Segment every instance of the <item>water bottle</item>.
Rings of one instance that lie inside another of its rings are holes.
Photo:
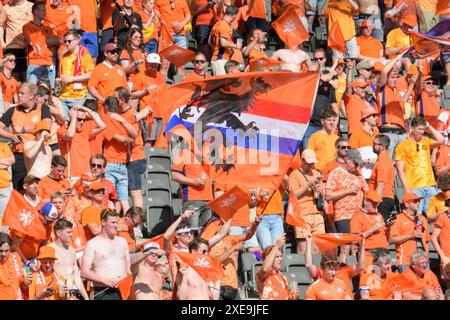
[[[422,234],[424,231],[424,227],[422,222],[418,215],[416,215],[415,218],[415,230],[417,230],[421,232]],[[422,238],[416,238],[417,248],[423,250],[423,247]]]

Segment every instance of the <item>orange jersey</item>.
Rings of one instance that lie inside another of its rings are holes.
[[[351,134],[359,128],[360,128],[361,124],[361,116],[362,112],[365,108],[365,100],[361,98],[355,94],[353,94],[349,96],[348,101],[346,104],[346,110],[348,122],[348,129],[350,134]]]
[[[385,278],[381,278],[374,272],[364,272],[360,276],[359,290],[369,290],[369,296],[370,300],[385,300],[387,299],[392,300],[392,297],[385,297],[385,288],[387,281],[396,276],[396,273],[390,272],[386,274]]]
[[[189,81],[202,80],[207,78],[210,77],[206,74],[203,76],[202,76],[198,74],[194,71],[192,71],[188,73],[187,74],[183,80],[184,81]]]
[[[125,136],[128,136],[126,131],[122,124],[106,115],[105,114],[102,118],[107,128],[103,132],[104,142],[103,140],[104,150],[104,156],[108,163],[116,162],[123,163],[128,162],[128,158],[129,152],[128,147],[126,143],[120,142],[114,139],[114,136],[117,134]]]
[[[434,94],[430,95],[426,92],[422,91],[421,95],[417,98],[416,109],[416,114],[421,117],[428,121],[433,128],[438,128],[438,118],[441,113],[440,102],[440,98]]]
[[[319,130],[311,135],[308,141],[307,148],[313,150],[316,154],[318,161],[315,165],[315,168],[322,171],[326,164],[335,159],[336,153],[335,141],[339,138],[335,133],[329,135]]]
[[[39,191],[38,196],[42,199],[49,199],[53,193],[58,192],[63,192],[69,189],[70,185],[69,181],[65,179],[57,180],[54,179],[49,176],[46,176],[41,179],[39,183]]]
[[[404,112],[404,103],[400,99],[399,91],[393,89],[387,85],[381,87],[377,87],[377,104],[379,115],[379,125],[389,124],[396,124],[405,129]]]
[[[92,33],[97,32],[97,18],[96,14],[97,8],[96,0],[70,0],[70,4],[78,6],[80,13],[80,29],[81,29],[88,33]],[[106,2],[108,1],[103,1]],[[102,13],[103,15],[103,10]]]
[[[89,140],[89,143],[90,155],[101,154],[103,153],[103,136],[101,131],[95,138]],[[97,125],[94,120],[90,119],[85,122],[84,127],[86,130],[91,132],[93,129],[97,128]]]
[[[305,300],[345,300],[348,295],[346,291],[345,285],[343,281],[342,281],[337,278],[335,278],[332,282],[328,282],[323,279],[318,280],[309,286],[306,292]]]
[[[162,23],[167,27],[168,31],[172,34],[176,33],[174,29],[173,24],[177,22],[182,22],[190,12],[189,6],[186,0],[156,0],[156,7],[159,11],[161,15]],[[185,29],[183,28],[178,34],[185,35]]]
[[[6,77],[3,72],[1,73],[0,74],[0,80],[3,97],[3,101],[7,103],[11,103],[13,102],[13,98],[17,93],[18,95],[19,88],[19,84],[17,80],[13,77]]]
[[[53,65],[52,57],[52,53],[47,45],[46,40],[49,36],[53,36],[54,34],[52,30],[49,26],[42,24],[39,26],[32,22],[29,22],[22,27],[23,34],[28,44],[28,65],[44,66],[48,66]]]
[[[65,298],[59,296],[59,286],[64,284],[65,280],[61,275],[53,271],[52,273],[47,275],[41,272],[33,273],[32,282],[29,287],[29,299],[31,300],[43,292],[50,286],[53,290],[53,294],[49,297],[41,299],[44,300],[65,300]]]
[[[221,285],[225,285],[230,286],[234,288],[238,288],[237,267],[234,262],[233,255],[232,255],[224,261],[222,263],[224,271],[224,277],[221,281]],[[229,250],[240,241],[241,235],[227,235],[217,244],[212,247],[210,254],[214,256],[218,256],[224,253]]]
[[[166,83],[165,76],[157,71],[156,77],[152,77],[147,71],[143,71],[138,73],[134,79],[133,86],[133,91],[139,91],[143,90],[147,87],[148,93],[140,98],[140,104],[141,108],[145,108],[146,106],[150,106],[153,111],[153,118],[163,118],[163,108],[160,104],[159,97],[160,99],[161,93],[167,88]]]
[[[208,8],[204,9],[199,13],[195,16],[195,25],[213,25],[214,21],[214,16],[213,9],[211,8]],[[205,6],[205,8],[208,4],[208,1],[206,0],[199,0],[194,3],[198,6]]]
[[[345,285],[345,289],[350,296],[353,297],[351,286],[351,281],[353,274],[353,267],[351,266],[340,266],[337,271],[336,274],[336,279],[337,279],[341,280],[344,284]],[[313,280],[318,280],[322,278],[323,276],[323,269],[321,268],[316,269],[318,270],[317,274],[313,276]]]
[[[61,8],[55,8],[51,6],[50,1],[47,1],[46,6],[46,15],[44,20],[44,24],[51,28],[55,34],[61,37],[67,32],[69,31],[69,26],[73,26],[71,23],[73,19],[70,19],[72,15],[72,7],[67,5],[65,2]]]
[[[360,124],[360,127],[354,131],[350,137],[349,142],[349,144],[352,149],[356,149],[367,146],[372,146],[376,136],[378,133],[378,129],[373,130],[372,134],[369,133],[364,130]]]
[[[419,277],[412,271],[413,270],[409,268],[402,272],[402,275],[408,279],[414,282],[414,290],[410,291],[409,291],[412,295],[413,294],[421,296],[423,290],[429,288],[438,289],[442,290],[442,289],[436,276],[431,270],[427,269],[424,274],[425,275],[421,278]]]
[[[3,262],[0,262],[0,300],[24,300],[22,289],[21,287],[23,283],[23,266],[20,257],[17,253],[14,252],[9,254]]]
[[[356,38],[356,39],[359,50],[360,55],[371,58],[378,59],[382,58],[384,55],[384,48],[382,42],[372,36],[368,37],[362,35]]]
[[[377,223],[382,223],[384,219],[382,215],[378,212],[369,214],[364,212],[361,210],[353,215],[350,222],[350,227],[351,233],[355,233],[358,234],[366,231]],[[382,248],[388,249],[389,246],[386,234],[387,228],[383,227],[370,235],[366,240],[365,246],[366,250],[370,250]]]
[[[135,139],[133,147],[131,151],[130,162],[132,161],[143,160],[145,159],[145,155],[144,146],[142,135],[141,122],[136,122],[136,116],[137,112],[134,108],[130,107],[127,111],[121,114],[122,118],[123,117],[137,129],[139,133]]]
[[[381,182],[384,183],[384,191],[382,197],[394,199],[394,183],[395,171],[393,162],[388,151],[384,151],[379,155],[376,163],[372,171],[371,176],[369,180],[369,190],[376,190],[377,184]]]
[[[436,227],[441,229],[441,231],[438,238],[439,243],[442,250],[447,257],[450,257],[450,220],[449,216],[447,212],[443,212],[445,213],[441,213],[434,225],[435,229]]]
[[[109,96],[113,96],[114,91],[116,88],[121,86],[128,89],[128,85],[125,72],[121,66],[117,64],[113,66],[105,61],[97,65],[96,65],[92,71],[91,77],[88,83],[88,87],[95,87],[101,95],[105,98]]]
[[[391,226],[390,231],[390,238],[408,235],[413,233],[416,225],[413,217],[409,217],[406,213],[402,212],[397,214],[395,223]],[[411,256],[414,252],[418,250],[416,239],[412,239],[404,242],[400,244],[396,244],[397,265],[409,265]],[[427,220],[423,215],[418,214],[418,216],[421,221],[424,228],[422,234],[422,240],[423,246],[425,251],[428,252],[429,230]]]
[[[260,295],[260,300],[288,300],[289,296],[289,291],[288,281],[286,277],[279,271],[274,271],[272,267],[266,274],[264,278],[261,275],[262,268],[256,272],[256,281],[257,289]]]
[[[91,233],[91,232],[88,227],[89,224],[99,224],[101,223],[101,219],[100,214],[102,209],[90,206],[81,211],[81,224],[83,227],[87,242],[96,236]]]
[[[138,50],[133,50],[132,49],[131,54],[134,60],[145,60],[144,52],[140,49],[136,49]],[[125,48],[122,52],[119,60],[122,61],[128,61],[130,65],[132,61],[132,60],[129,53]],[[135,67],[133,68],[132,68],[128,75],[128,80],[129,82],[133,82],[136,75],[138,73]],[[140,71],[145,68],[143,64],[142,64],[140,68],[139,67]]]
[[[221,38],[226,40],[231,43],[232,39],[232,29],[230,25],[223,20],[221,20],[216,23],[212,29],[210,34],[210,38],[212,42],[213,50],[213,55],[210,61],[223,60],[228,60],[231,56],[231,48],[225,48],[221,46],[220,41]]]

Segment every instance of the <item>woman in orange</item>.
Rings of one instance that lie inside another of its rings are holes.
[[[282,234],[276,242],[275,245],[267,247],[264,251],[263,256],[264,261],[262,267],[256,272],[256,282],[260,300],[282,300],[295,299],[299,296],[296,291],[291,294],[287,278],[280,272],[282,261],[282,256],[281,249],[285,243],[285,234]]]
[[[145,55],[143,35],[142,31],[133,27],[128,33],[127,41],[126,46],[122,51],[120,57],[120,63],[124,70],[127,76],[129,88],[131,90],[134,79],[137,73],[144,69],[143,64],[145,60]]]

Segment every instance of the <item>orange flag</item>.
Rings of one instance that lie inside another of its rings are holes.
[[[163,239],[164,234],[161,234],[146,241],[142,243],[136,245],[137,247],[142,248],[147,244],[150,243],[157,243],[160,247],[162,250],[164,243],[164,237]]]
[[[265,57],[263,57],[261,58],[251,59],[250,62],[250,72],[254,72],[255,71],[259,68],[265,68],[269,69],[280,64],[281,63],[277,60]]]
[[[309,34],[301,22],[294,8],[291,5],[276,21],[272,23],[272,26],[282,41],[285,43],[287,47],[291,48],[297,45],[301,44],[305,41],[309,39]]]
[[[340,246],[346,244],[353,242],[362,240],[362,237],[359,235],[344,233],[325,233],[321,234],[312,234],[313,241],[314,241],[317,247],[320,252],[325,252]]]
[[[248,10],[248,16],[256,18],[264,19],[265,21],[266,17],[266,12],[265,1],[263,0],[254,0],[253,6]]]
[[[250,195],[244,191],[236,185],[231,189],[219,197],[213,200],[208,203],[209,207],[221,217],[225,221],[227,221],[233,217],[237,210],[246,204],[250,202]]]
[[[345,54],[346,50],[345,41],[340,27],[338,22],[336,21],[332,24],[328,37],[328,47],[330,47],[344,54]]]
[[[174,38],[164,25],[164,23],[162,23],[161,26],[161,31],[158,48],[158,52],[160,52],[164,50],[170,46],[173,43],[174,39]]]
[[[131,275],[130,275],[120,280],[120,281],[118,286],[122,300],[128,300],[128,299],[130,295],[133,284],[133,279]]]
[[[295,193],[291,191],[289,196],[289,200],[288,205],[286,212],[286,223],[293,226],[301,228],[306,228],[306,226],[305,222],[302,217],[301,219],[300,211],[297,198],[295,197]]]
[[[193,269],[207,282],[216,282],[217,280],[221,280],[224,276],[223,268],[220,261],[212,257],[207,255],[187,253],[183,253],[175,253],[179,259]]]
[[[196,54],[193,51],[185,49],[176,45],[173,45],[159,52],[160,57],[164,58],[172,63],[177,67],[180,67],[193,60]]]
[[[438,0],[436,7],[436,15],[445,15],[450,14],[450,0]]]
[[[36,208],[32,207],[20,193],[13,189],[4,214],[2,225],[7,225],[10,229],[18,231],[37,240],[43,240],[47,239],[45,226],[43,224]]]

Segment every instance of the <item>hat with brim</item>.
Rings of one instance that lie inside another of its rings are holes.
[[[35,136],[38,132],[39,133],[42,131],[46,131],[50,132],[50,129],[45,121],[40,121],[35,124],[35,127],[33,133]]]
[[[47,259],[57,260],[56,254],[54,248],[49,246],[44,246],[39,249],[39,253],[37,257],[38,260]]]
[[[159,256],[165,255],[163,249],[162,251],[158,243],[152,242],[145,244],[143,248],[143,253],[155,253]]]
[[[373,23],[370,19],[365,19],[361,24],[360,28],[367,27],[371,29],[375,29],[375,25]]]
[[[369,85],[365,82],[360,80],[354,80],[352,83],[352,88],[358,88],[356,87],[363,88],[364,88],[368,86]]]
[[[93,191],[104,190],[106,189],[106,187],[105,183],[101,182],[96,182],[98,181],[91,183],[88,188],[89,191]]]
[[[356,69],[359,70],[363,69],[368,70],[372,69],[373,67],[370,63],[370,62],[366,60],[364,60],[360,61],[356,66]]]
[[[403,196],[402,203],[405,204],[408,202],[417,200],[421,200],[424,198],[419,196],[411,192],[408,193],[407,193]]]
[[[29,184],[37,180],[38,181],[42,180],[41,179],[33,175],[28,175],[24,178],[23,183],[24,184]]]
[[[370,107],[369,106],[362,110],[361,115],[361,121],[362,121],[368,117],[372,116],[373,115],[378,115],[378,112],[374,109],[376,108]]]
[[[438,80],[431,75],[427,74],[428,75],[424,75],[422,78],[423,81],[432,80],[436,83],[437,81]]]
[[[350,149],[346,151],[345,158],[351,159],[352,160],[359,165],[363,163],[363,160],[359,151],[355,149]]]
[[[317,163],[318,161],[317,157],[315,153],[312,149],[306,149],[302,152],[301,156],[304,161],[309,164]]]
[[[113,51],[119,48],[115,45],[117,44],[111,43],[109,43],[105,45],[104,52],[108,52]]]

